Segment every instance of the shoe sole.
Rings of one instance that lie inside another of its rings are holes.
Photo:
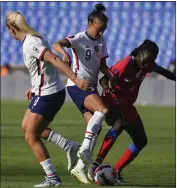
[[[122,182],[118,180],[117,181],[116,183],[120,185],[125,185],[126,183],[127,182]]]
[[[88,178],[91,182],[95,182],[94,177],[93,180],[89,174],[88,175],[87,173]]]
[[[71,172],[70,173],[71,175],[80,182],[86,184],[91,184],[89,181],[87,182],[80,181],[80,180],[76,175]]]
[[[55,187],[62,186],[62,183],[58,183],[58,184],[47,186],[38,186],[36,185],[32,186],[37,188],[40,187],[38,188],[43,187]]]

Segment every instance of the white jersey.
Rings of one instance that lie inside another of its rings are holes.
[[[60,78],[57,70],[51,63],[45,62],[41,60],[46,50],[50,50],[50,48],[47,41],[42,38],[41,38],[28,34],[25,39],[23,43],[23,53],[25,66],[27,67],[30,73],[31,77],[32,90],[35,94],[36,95],[43,96],[52,94],[64,89],[64,87],[63,83]]]
[[[101,59],[109,57],[106,46],[106,43],[103,36],[98,39],[94,40],[88,36],[87,32],[85,31],[72,36],[65,38],[70,42],[72,50],[73,60],[72,68],[79,78],[84,79],[88,81],[92,87],[96,88],[97,86],[99,70],[100,70],[100,63]],[[69,78],[66,86],[70,86],[75,85]]]

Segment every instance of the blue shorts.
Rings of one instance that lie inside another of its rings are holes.
[[[62,90],[56,93],[50,95],[42,96],[35,95],[32,100],[29,106],[28,107],[31,111],[33,113],[39,114],[41,115],[47,120],[51,122],[57,113],[59,111],[65,100],[66,92],[65,94],[65,89]]]
[[[67,89],[69,94],[71,98],[78,108],[82,113],[83,114],[88,111],[89,111],[88,109],[84,107],[84,101],[86,97],[92,94],[98,94],[98,92],[96,91],[86,91],[82,90],[75,85],[73,86],[67,86]]]

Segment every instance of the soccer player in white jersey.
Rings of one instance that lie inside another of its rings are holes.
[[[78,178],[81,182],[85,183],[89,183],[86,176],[84,171],[85,165],[84,163],[91,164],[92,160],[91,156],[91,152],[96,144],[97,137],[101,128],[101,124],[108,112],[107,108],[99,95],[97,89],[98,75],[100,71],[105,74],[111,79],[112,75],[109,70],[106,64],[106,58],[109,56],[107,51],[106,44],[103,34],[107,27],[108,17],[104,14],[105,8],[102,4],[96,4],[94,9],[88,16],[88,27],[86,31],[77,34],[59,41],[53,44],[53,49],[63,55],[63,60],[70,65],[71,61],[69,54],[63,47],[72,48],[73,60],[73,70],[79,78],[86,79],[89,83],[91,87],[92,91],[82,91],[77,87],[73,81],[69,79],[67,85],[67,89],[70,96],[78,108],[82,113],[86,122],[88,123],[85,134],[85,137],[81,147],[78,153],[79,160],[76,166],[71,170],[71,174]]]
[[[14,39],[22,41],[23,47],[24,62],[30,73],[32,86],[32,90],[28,90],[27,94],[27,98],[32,100],[24,116],[22,124],[22,128],[25,133],[25,140],[30,146],[32,150],[42,166],[46,174],[46,180],[40,184],[34,186],[36,187],[61,186],[61,181],[55,170],[54,165],[53,165],[48,152],[41,140],[40,137],[50,141],[58,145],[66,151],[69,157],[74,159],[79,148],[79,145],[75,143],[76,145],[72,148],[72,142],[55,132],[48,128],[50,123],[63,104],[65,99],[65,91],[64,86],[58,74],[58,70],[62,71],[68,77],[82,90],[88,89],[88,85],[87,81],[79,78],[76,75],[59,57],[52,53],[48,44],[43,38],[28,25],[24,17],[21,13],[17,12],[10,12],[6,17],[6,24],[10,34]],[[74,150],[76,152],[74,156],[71,155]]]

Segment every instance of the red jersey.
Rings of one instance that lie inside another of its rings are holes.
[[[146,74],[152,72],[154,69],[156,64],[154,63],[150,65],[147,65],[146,68],[139,70],[136,67],[134,63],[134,58],[131,56],[129,56],[119,61],[114,65],[110,68],[111,72],[115,75],[117,76],[119,81],[117,85],[113,87],[114,91],[115,92],[111,92],[111,98],[112,98],[119,103],[127,104],[131,104],[135,103],[136,100],[138,95],[140,86]]]

